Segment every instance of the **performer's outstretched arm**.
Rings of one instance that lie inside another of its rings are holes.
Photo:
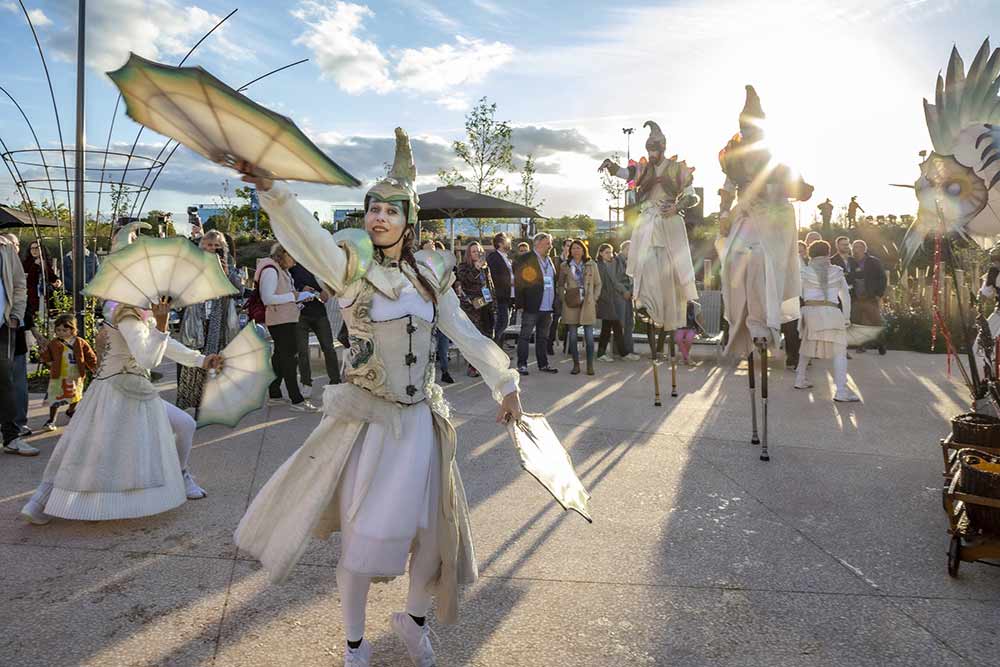
[[[328,232],[319,225],[309,212],[282,183],[275,182],[269,190],[260,190],[260,205],[267,211],[275,236],[290,256],[337,292],[343,289],[347,266],[347,255]]]
[[[519,389],[519,373],[510,367],[510,358],[492,340],[483,335],[462,310],[454,290],[448,289],[438,295],[439,328],[459,349],[466,360],[479,371],[484,381],[492,390],[494,399],[500,402],[502,398]]]

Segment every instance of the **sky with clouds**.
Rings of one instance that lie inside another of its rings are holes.
[[[392,129],[399,124],[410,132],[422,190],[436,187],[438,169],[459,166],[449,143],[462,137],[465,112],[483,95],[498,106],[498,117],[514,124],[515,156],[535,155],[544,215],[582,214],[608,218],[607,204],[595,169],[603,157],[627,149],[623,128],[636,127],[631,143],[633,156],[642,151],[645,119],[657,120],[667,136],[669,150],[696,167],[696,184],[705,187],[707,212],[718,206],[714,193],[723,180],[716,154],[736,129],[745,83],[755,84],[768,117],[774,151],[816,186],[816,201],[800,208],[806,223],[823,197],[842,205],[854,194],[872,214],[915,212],[913,192],[888,186],[915,180],[918,151],[929,147],[920,99],[933,94],[935,78],[955,45],[969,63],[1000,11],[993,0],[689,0],[612,4],[594,1],[430,0],[342,1],[104,0],[89,3],[87,46],[87,143],[103,148],[114,120],[111,145],[127,154],[139,128],[120,111],[114,115],[117,92],[104,73],[123,64],[129,51],[173,65],[224,15],[239,10],[192,54],[187,64],[200,65],[237,87],[272,69],[306,57],[310,61],[252,85],[248,96],[294,119],[335,160],[366,183],[379,176],[392,156]],[[58,133],[40,60],[19,0],[0,0],[0,85],[22,105],[44,148],[58,148]],[[66,145],[73,143],[77,3],[70,0],[24,0],[48,61]],[[170,159],[145,207],[172,210],[182,220],[186,205],[217,202],[231,173],[182,149]],[[364,190],[293,184],[301,199],[327,219],[332,208],[359,203]],[[0,137],[9,149],[33,147],[33,139],[15,106],[0,93]],[[145,131],[136,153],[155,157],[164,138]],[[0,174],[0,201],[17,200],[10,177]]]

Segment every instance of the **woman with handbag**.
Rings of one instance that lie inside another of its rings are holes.
[[[207,355],[218,354],[239,332],[239,320],[233,297],[227,296],[221,298],[191,305],[185,308],[181,317],[180,340],[187,347]],[[176,406],[181,409],[195,408],[196,413],[201,401],[206,374],[203,368],[178,364]],[[199,247],[205,252],[217,254],[222,269],[234,286],[242,290],[239,270],[230,259],[229,246],[223,234],[217,230],[210,230],[199,239]]]
[[[457,267],[457,276],[463,295],[461,302],[462,309],[482,334],[492,339],[495,313],[495,298],[493,284],[482,246],[477,241],[466,246],[462,263]],[[467,374],[471,377],[479,377],[479,372],[469,363]]]
[[[590,257],[585,242],[578,239],[572,239],[569,251],[569,260],[563,263],[557,281],[557,293],[561,295],[562,307],[562,319],[567,328],[567,340],[573,359],[573,367],[571,374],[580,374],[579,352],[577,346],[577,328],[582,324],[584,331],[588,375],[594,375],[594,347],[593,326],[597,319],[596,304],[602,292],[602,283],[597,264]]]

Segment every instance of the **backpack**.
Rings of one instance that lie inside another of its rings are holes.
[[[261,299],[259,289],[259,279],[250,294],[247,300],[246,305],[247,314],[255,323],[264,325],[266,321],[266,306]],[[264,269],[269,268],[275,269],[273,266],[265,266]]]

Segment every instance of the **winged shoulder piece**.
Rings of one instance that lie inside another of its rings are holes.
[[[454,270],[456,259],[453,253],[436,250],[432,251],[422,250],[414,255],[418,268],[423,275],[431,281],[439,294],[450,288],[455,279]]]
[[[348,261],[345,281],[348,285],[363,277],[368,271],[374,260],[374,245],[369,235],[365,230],[354,228],[348,228],[336,232],[333,236],[334,241],[347,253]]]

